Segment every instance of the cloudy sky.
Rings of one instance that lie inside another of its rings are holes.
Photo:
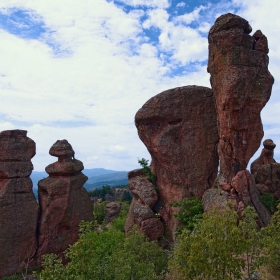
[[[57,139],[68,139],[76,152],[76,157],[84,162],[85,169],[100,167],[117,170],[130,170],[138,167],[137,158],[149,158],[148,152],[138,137],[134,122],[135,113],[149,98],[162,91],[170,88],[192,84],[210,86],[209,75],[206,70],[208,51],[207,37],[209,29],[219,15],[229,12],[235,13],[247,19],[255,31],[260,28],[268,38],[270,51],[270,63],[269,68],[275,80],[271,99],[262,112],[266,138],[272,138],[276,144],[276,159],[280,160],[280,46],[279,42],[280,19],[280,2],[273,0],[234,0],[230,1],[184,0],[50,0],[0,0],[0,130],[15,129],[25,129],[37,145],[37,155],[33,158],[34,170],[41,171],[56,159],[48,155],[49,148]]]

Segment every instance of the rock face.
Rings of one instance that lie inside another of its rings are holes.
[[[59,254],[61,257],[67,247],[78,239],[78,227],[81,220],[88,221],[93,221],[93,207],[92,202],[87,192],[83,187],[84,183],[87,181],[87,177],[80,172],[84,169],[81,161],[74,159],[74,151],[67,140],[58,140],[49,150],[50,155],[58,157],[58,161],[47,166],[45,170],[50,176],[38,182],[38,190],[40,209],[40,216],[38,248],[37,256],[40,264],[42,254],[51,253]]]
[[[220,170],[223,177],[230,183],[234,176],[241,170],[245,170],[250,159],[258,149],[263,135],[263,129],[260,117],[260,112],[270,98],[272,86],[274,80],[268,69],[268,47],[267,40],[260,30],[256,31],[251,37],[249,34],[252,29],[248,22],[239,16],[228,13],[219,17],[209,32],[209,52],[208,71],[211,75],[210,79],[213,91],[217,113],[217,119],[219,138],[218,150],[220,162]]]
[[[37,247],[36,232],[38,213],[38,206],[32,190],[32,182],[29,177],[33,169],[33,166],[30,160],[35,154],[36,149],[35,142],[26,136],[28,131],[20,130],[8,130],[0,133],[0,225],[0,278],[7,275],[11,275],[22,270],[34,255]]]
[[[214,206],[215,206],[223,210],[226,209],[228,202],[231,202],[238,214],[240,218],[245,207],[250,206],[254,207],[258,216],[258,223],[259,227],[267,226],[270,220],[270,215],[268,211],[263,204],[259,201],[259,194],[254,181],[253,177],[248,170],[240,170],[232,180],[230,186],[232,187],[228,190],[213,188],[206,191],[203,196],[202,201],[203,207],[205,212],[207,212]],[[223,186],[223,179],[222,184]]]
[[[178,201],[182,198],[196,196],[201,198],[204,192],[210,188],[216,177],[218,165],[218,156],[216,150],[216,146],[218,142],[217,120],[212,90],[206,87],[194,86],[186,86],[165,91],[148,100],[138,112],[135,117],[135,122],[139,136],[146,146],[152,157],[151,168],[153,172],[157,175],[157,179],[156,183],[159,190],[159,197],[164,209],[165,213],[162,217],[168,228],[173,232],[176,228],[177,222],[173,215],[173,209],[168,205],[174,201]]]
[[[137,172],[133,171],[128,174],[129,179],[128,182],[128,186],[133,196],[132,202],[130,206],[129,212],[126,219],[125,230],[126,234],[131,230],[134,225],[136,225],[140,231],[144,234],[151,240],[156,240],[164,234],[164,229],[163,224],[155,214],[152,209],[158,200],[158,196],[155,187],[141,171],[137,170]]]
[[[257,188],[261,194],[265,194],[269,193],[275,196],[276,199],[280,199],[280,164],[275,161],[273,157],[274,157],[274,150],[276,146],[271,139],[266,139],[263,143],[264,148],[263,149],[260,156],[251,164],[251,172],[255,179]]]

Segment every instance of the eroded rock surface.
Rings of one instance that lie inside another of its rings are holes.
[[[36,149],[35,142],[31,139],[27,137],[27,131],[21,130],[9,130],[0,132],[0,226],[0,278],[7,275],[12,275],[22,270],[33,257],[35,253],[37,245],[36,236],[36,231],[38,212],[38,206],[32,190],[32,182],[29,176],[33,170],[33,166],[30,160],[35,155]]]
[[[62,256],[64,251],[69,245],[74,243],[78,238],[78,228],[80,221],[93,221],[93,207],[92,202],[87,192],[83,186],[88,178],[81,172],[84,168],[82,162],[74,158],[74,151],[67,140],[58,140],[50,149],[50,154],[54,156],[58,157],[58,161],[46,167],[46,171],[50,176],[38,182],[38,189],[40,208],[40,216],[38,250],[38,259],[40,264],[42,254],[53,253]]]
[[[126,219],[125,230],[126,234],[136,225],[139,230],[144,234],[151,240],[156,240],[164,234],[164,229],[163,224],[160,220],[155,214],[152,209],[158,200],[158,196],[154,186],[143,173],[142,170],[138,170],[129,172],[128,176],[129,178],[128,182],[128,186],[133,196],[132,202],[130,206],[129,212]]]
[[[151,168],[157,177],[156,183],[159,190],[159,198],[163,206],[164,214],[162,217],[170,230],[174,233],[178,221],[173,216],[174,210],[169,206],[172,201],[178,201],[182,198],[196,196],[201,198],[204,192],[211,187],[216,177],[218,165],[218,156],[216,150],[216,145],[218,142],[217,122],[212,90],[206,87],[194,86],[186,86],[167,90],[149,99],[138,112],[135,117],[135,122],[139,136],[146,146],[152,157]]]
[[[261,154],[251,165],[251,172],[255,179],[257,188],[261,194],[266,194],[268,193],[274,195],[276,199],[280,199],[280,164],[274,160],[274,150],[276,146],[271,139],[268,139],[263,142],[264,149],[263,147]]]
[[[121,210],[121,204],[120,202],[116,202],[115,201],[108,203],[106,206],[106,215],[105,217],[107,222],[112,222],[116,217],[117,219],[117,217]]]
[[[251,37],[249,34],[252,29],[248,22],[239,16],[228,13],[219,17],[209,32],[209,50],[208,71],[211,75],[211,82],[216,106],[218,123],[219,141],[218,150],[220,162],[220,169],[221,173],[226,179],[229,184],[233,177],[241,170],[245,170],[249,161],[259,147],[263,134],[263,129],[260,114],[262,109],[270,98],[272,86],[274,80],[268,69],[268,47],[267,40],[260,30],[256,31]]]

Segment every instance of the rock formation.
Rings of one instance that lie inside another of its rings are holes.
[[[268,49],[267,40],[260,30],[256,31],[251,37],[249,34],[252,29],[248,22],[239,16],[228,13],[217,18],[214,25],[210,30],[209,35],[209,52],[208,71],[211,75],[210,79],[213,91],[217,113],[217,121],[219,137],[218,153],[219,153],[221,175],[230,183],[234,176],[241,170],[245,170],[249,161],[259,147],[263,134],[263,129],[260,116],[260,112],[270,98],[272,86],[274,80],[268,69]]]
[[[125,229],[126,234],[136,225],[140,231],[144,234],[151,240],[156,240],[164,234],[164,229],[163,224],[155,214],[152,209],[158,200],[158,196],[154,186],[143,173],[141,169],[138,169],[136,173],[135,170],[128,173],[129,180],[128,181],[128,186],[131,191],[133,198],[126,220]]]
[[[113,202],[109,202],[106,206],[106,214],[105,218],[107,222],[112,222],[116,217],[117,219],[117,217],[121,210],[121,203],[119,202],[111,201]]]
[[[219,17],[209,32],[209,52],[208,71],[211,75],[210,79],[214,96],[217,114],[217,121],[219,136],[218,152],[220,161],[220,174],[217,179],[218,191],[206,191],[203,197],[203,206],[206,211],[217,199],[217,205],[221,204],[219,195],[223,195],[223,208],[225,201],[231,200],[240,216],[246,205],[254,206],[258,215],[259,226],[265,226],[269,223],[270,217],[269,213],[259,200],[259,194],[253,177],[246,168],[249,161],[259,147],[263,134],[263,130],[260,113],[270,97],[272,86],[274,80],[268,70],[268,49],[267,40],[260,30],[256,31],[252,37],[248,34],[253,30],[248,22],[239,16],[228,13]]]
[[[7,130],[0,133],[0,225],[0,278],[21,271],[33,257],[37,247],[36,234],[38,211],[38,206],[34,195],[32,191],[32,182],[29,176],[33,170],[33,166],[30,160],[35,154],[36,149],[35,142],[26,136],[28,131],[20,130]]]
[[[40,216],[38,248],[38,254],[40,264],[42,254],[51,253],[62,255],[69,245],[74,243],[78,238],[78,228],[80,221],[93,221],[93,206],[87,191],[82,187],[88,178],[80,172],[84,169],[82,162],[74,158],[74,151],[67,140],[58,140],[49,150],[50,155],[58,157],[58,161],[47,166],[45,170],[50,176],[38,182],[38,190],[40,209]]]
[[[276,199],[280,199],[280,164],[275,161],[273,157],[274,157],[274,150],[276,146],[271,139],[268,139],[263,142],[264,149],[263,147],[261,154],[251,165],[251,172],[254,176],[257,188],[261,194],[265,194],[269,193],[273,195]]]
[[[218,142],[217,122],[212,90],[206,87],[194,86],[186,86],[165,91],[153,97],[145,103],[135,116],[135,122],[139,136],[146,146],[152,157],[151,168],[153,172],[157,175],[157,179],[156,183],[159,190],[159,197],[164,210],[162,217],[168,228],[173,232],[176,227],[177,222],[173,215],[174,211],[169,204],[174,201],[178,201],[182,198],[196,196],[201,198],[204,192],[211,187],[217,175],[218,163],[218,156],[216,150],[216,146]]]

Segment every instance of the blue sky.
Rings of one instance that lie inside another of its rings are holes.
[[[137,111],[149,98],[162,91],[174,87],[192,84],[210,86],[209,75],[206,70],[208,51],[207,35],[210,28],[219,15],[229,12],[236,13],[248,20],[255,31],[260,28],[268,38],[270,51],[270,63],[269,68],[275,79],[272,96],[262,113],[265,130],[265,138],[272,138],[277,145],[275,156],[280,162],[280,116],[279,77],[280,53],[278,41],[280,26],[279,12],[280,6],[275,0],[189,1],[147,0],[83,0],[79,1],[73,0],[0,0],[0,97],[0,130],[13,129],[27,129],[29,137],[37,143],[37,153],[33,160],[35,170],[40,171],[56,159],[48,155],[49,148],[57,139],[66,139],[72,144],[78,159],[82,160],[86,168],[100,167],[118,170],[130,170],[138,167],[137,158],[149,158],[148,152],[138,137],[134,122],[134,116]]]

